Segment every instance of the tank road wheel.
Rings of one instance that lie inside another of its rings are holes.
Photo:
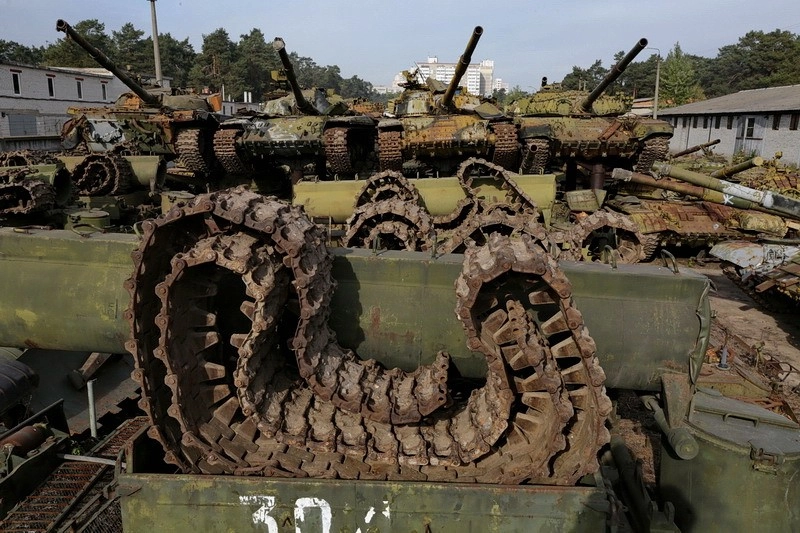
[[[386,369],[339,347],[327,323],[334,283],[323,233],[300,210],[242,189],[199,196],[156,220],[143,223],[143,242],[134,254],[134,274],[125,284],[132,301],[125,313],[133,333],[126,346],[137,362],[132,376],[143,387],[140,405],[152,420],[150,435],[164,445],[167,461],[191,472],[356,479],[515,483],[531,479],[565,484],[577,475],[571,465],[581,459],[580,471],[592,471],[599,439],[587,437],[601,418],[602,371],[568,388],[572,365],[593,360],[593,346],[569,297],[569,287],[556,265],[537,246],[493,238],[485,248],[468,251],[458,285],[458,313],[469,333],[471,347],[485,354],[488,368],[485,380],[470,385],[449,387],[447,354],[441,353],[412,373]]]
[[[355,207],[357,208],[370,203],[397,197],[401,200],[419,204],[420,198],[417,188],[399,172],[395,171],[384,171],[372,175],[365,183],[355,202]]]
[[[401,172],[403,167],[402,144],[402,132],[398,130],[379,130],[378,135],[378,147],[379,167],[381,171],[391,170]]]
[[[347,229],[344,240],[346,247],[369,248],[377,246],[382,249],[419,251],[428,249],[433,228],[430,217],[425,209],[413,202],[404,201],[396,196],[388,199],[368,203],[356,208],[347,222]]]
[[[562,257],[566,259],[578,261],[584,260],[593,261],[599,260],[607,245],[619,253],[618,262],[627,264],[637,263],[645,259],[644,243],[645,239],[635,223],[628,217],[624,215],[607,211],[597,211],[580,221],[574,224],[570,231],[569,240],[571,246]]]
[[[215,165],[215,159],[213,149],[213,138],[208,128],[193,127],[181,129],[177,134],[176,145],[180,163],[183,167],[190,171],[203,175],[207,175],[211,173]]]
[[[130,164],[124,157],[110,152],[87,155],[81,162],[77,164],[72,173],[72,177],[79,194],[93,196],[120,194],[129,191],[132,185],[133,176]]]

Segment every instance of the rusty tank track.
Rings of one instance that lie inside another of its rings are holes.
[[[460,227],[470,223],[470,222],[478,213],[481,208],[480,202],[476,198],[467,197],[458,201],[454,210],[448,214],[438,216],[434,216],[432,222],[437,233],[456,230]]]
[[[330,171],[334,174],[351,174],[354,172],[348,147],[348,129],[343,127],[336,127],[325,130],[323,136],[323,142],[326,160],[330,166]]]
[[[23,169],[12,176],[7,174],[0,177],[0,215],[8,215],[27,214],[48,209],[55,204],[56,196],[53,186],[41,180],[31,179],[25,179],[26,173]]]
[[[545,172],[550,160],[550,141],[546,139],[526,139],[524,146],[524,150],[522,156],[522,160],[520,168],[520,172],[524,174],[541,174]]]
[[[516,212],[504,205],[500,204],[485,207],[479,202],[479,208],[477,212],[455,230],[437,249],[443,253],[463,253],[468,246],[481,246],[487,243],[491,234],[498,233],[507,236],[517,237],[526,234],[542,244],[545,250],[553,250],[545,228],[538,223],[535,213]]]
[[[517,130],[515,124],[493,124],[491,128],[495,136],[494,149],[492,159],[492,163],[508,170],[514,171],[518,168],[517,163],[519,156],[519,146]]]
[[[384,171],[372,175],[365,183],[356,199],[354,207],[358,208],[371,202],[375,202],[392,198],[398,198],[404,201],[408,201],[416,204],[420,204],[420,196],[416,187],[398,171]]]
[[[198,127],[182,128],[178,133],[176,139],[176,148],[180,164],[189,171],[204,175],[208,175],[213,171],[215,164],[215,159],[213,149],[213,142],[207,130]]]
[[[456,175],[467,197],[476,198],[476,190],[471,186],[475,178],[472,174],[477,170],[480,178],[490,178],[499,183],[501,188],[505,193],[506,198],[505,205],[514,212],[525,212],[531,214],[535,219],[539,216],[536,204],[517,184],[512,177],[512,173],[502,167],[480,158],[469,158],[460,165]]]
[[[430,249],[433,227],[431,218],[427,211],[415,202],[398,197],[390,197],[385,199],[367,203],[357,207],[347,221],[347,229],[344,241],[347,247],[367,248],[378,246],[383,249],[420,251]]]
[[[0,167],[20,167],[43,164],[54,164],[58,163],[58,159],[49,152],[33,150],[20,150],[0,153]]]
[[[378,132],[378,151],[379,167],[380,171],[392,170],[402,172],[403,167],[402,144],[402,132],[397,130],[384,130]]]
[[[75,166],[72,176],[77,192],[83,195],[96,196],[122,194],[130,190],[133,186],[133,175],[129,162],[121,156],[113,153],[99,153],[86,156],[82,161]]]
[[[606,211],[596,211],[584,219],[574,224],[570,229],[569,241],[571,246],[564,251],[563,258],[576,261],[587,260],[591,261],[596,260],[600,257],[606,244],[619,253],[618,262],[628,264],[637,263],[645,259],[644,238],[638,227],[630,218],[623,214]],[[597,241],[588,242],[596,231],[604,228],[613,230],[610,238],[613,242],[608,242],[604,239]],[[588,253],[584,253],[585,248]]]
[[[651,171],[653,165],[656,161],[668,159],[669,149],[670,136],[658,135],[645,140],[642,145],[639,155],[634,166],[635,172],[648,173]]]
[[[231,128],[217,130],[214,135],[213,141],[214,153],[216,157],[223,169],[227,174],[238,175],[246,173],[245,166],[236,149],[238,139],[242,133],[241,129]]]
[[[148,434],[163,444],[167,461],[188,472],[351,479],[570,484],[597,468],[597,451],[609,439],[604,423],[610,409],[592,342],[571,299],[571,287],[553,260],[529,239],[513,241],[494,235],[486,248],[470,248],[457,283],[457,314],[465,325],[471,348],[487,356],[486,381],[456,392],[446,380],[447,355],[439,353],[432,365],[418,368],[415,383],[402,378],[398,369],[381,375],[379,364],[362,360],[339,347],[327,325],[332,288],[331,259],[324,246],[324,235],[300,210],[242,189],[200,196],[157,220],[143,223],[143,242],[134,254],[134,276],[125,283],[132,302],[126,313],[133,335],[126,345],[137,361],[132,377],[143,387],[141,405],[153,424]],[[423,403],[434,410],[414,422],[396,423],[391,415],[416,411]],[[281,335],[294,330],[288,351]],[[291,318],[285,310],[295,307],[299,315]],[[388,411],[389,421],[377,420]]]

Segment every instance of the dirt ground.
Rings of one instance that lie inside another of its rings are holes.
[[[712,310],[716,315],[715,320],[728,331],[736,335],[757,351],[765,361],[776,360],[784,363],[781,367],[786,370],[781,375],[784,392],[800,398],[800,319],[800,309],[793,313],[776,313],[765,310],[754,301],[722,273],[718,263],[708,263],[703,266],[694,265],[692,268],[710,278],[716,290],[710,295]]]

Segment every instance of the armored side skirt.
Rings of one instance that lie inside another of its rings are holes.
[[[130,254],[138,244],[136,235],[94,234],[88,238],[69,231],[17,230],[3,227],[0,231],[0,345],[83,351],[122,353],[131,329],[123,314],[129,305],[129,296],[123,285],[133,269]],[[460,372],[466,376],[485,376],[485,358],[467,350],[464,331],[454,312],[456,300],[454,282],[462,268],[462,255],[449,254],[433,259],[429,254],[413,252],[382,252],[334,248],[334,276],[339,286],[333,299],[330,323],[343,346],[369,354],[389,366],[411,369],[432,361],[439,349],[448,351]],[[707,345],[710,316],[708,278],[688,271],[677,273],[661,267],[622,264],[616,269],[608,265],[562,262],[561,267],[573,285],[573,296],[596,343],[608,387],[654,390],[660,388],[660,375],[664,369],[697,373]]]

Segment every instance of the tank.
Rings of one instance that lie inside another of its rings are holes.
[[[457,64],[453,77],[448,85],[431,78],[421,81],[419,71],[405,72],[406,80],[402,94],[388,103],[384,117],[378,123],[378,157],[380,170],[401,172],[408,176],[449,176],[454,174],[461,163],[469,157],[478,157],[514,171],[518,154],[515,126],[492,102],[470,93],[459,84],[469,65],[474,51],[483,32],[483,27],[476,26],[466,47]]]
[[[659,248],[677,246],[700,251],[703,256],[709,248],[720,242],[770,236],[776,239],[791,237],[794,232],[789,221],[797,219],[797,215],[766,208],[754,200],[751,189],[750,200],[740,197],[747,188],[739,186],[736,196],[730,192],[733,184],[713,177],[684,169],[674,165],[655,165],[652,172],[659,177],[615,168],[611,176],[620,182],[617,195],[608,202],[608,206],[625,214],[637,224],[645,238],[646,256],[651,258]]]
[[[272,44],[283,65],[283,73],[272,77],[288,84],[289,93],[266,101],[263,111],[247,116],[237,117],[223,122],[214,139],[214,150],[224,169],[230,175],[252,177],[269,176],[273,181],[286,184],[304,179],[352,178],[360,174],[369,175],[374,169],[374,153],[375,121],[369,115],[354,112],[346,100],[332,91],[317,87],[303,90],[298,84],[292,64],[286,51],[283,39],[276,37]]]
[[[575,188],[577,182],[586,182],[591,189],[603,189],[607,172],[616,167],[647,171],[655,161],[666,159],[673,128],[668,122],[629,114],[633,102],[629,97],[608,95],[604,92],[624,71],[628,65],[647,45],[647,39],[642,38],[606,76],[593,91],[565,91],[558,85],[544,85],[535,95],[510,103],[506,110],[519,130],[519,139],[522,146],[521,173],[542,172],[550,167],[566,169],[568,189]]]
[[[100,65],[110,71],[133,92],[122,94],[113,107],[87,108],[69,108],[68,113],[74,117],[64,125],[62,132],[62,145],[70,152],[102,154],[124,168],[125,162],[119,162],[120,156],[155,155],[177,164],[188,172],[205,177],[213,173],[216,164],[213,151],[213,135],[220,121],[221,98],[216,94],[205,96],[176,90],[146,89],[128,73],[117,66],[100,50],[96,48],[66,22],[59,19],[55,27],[84,49]]]

